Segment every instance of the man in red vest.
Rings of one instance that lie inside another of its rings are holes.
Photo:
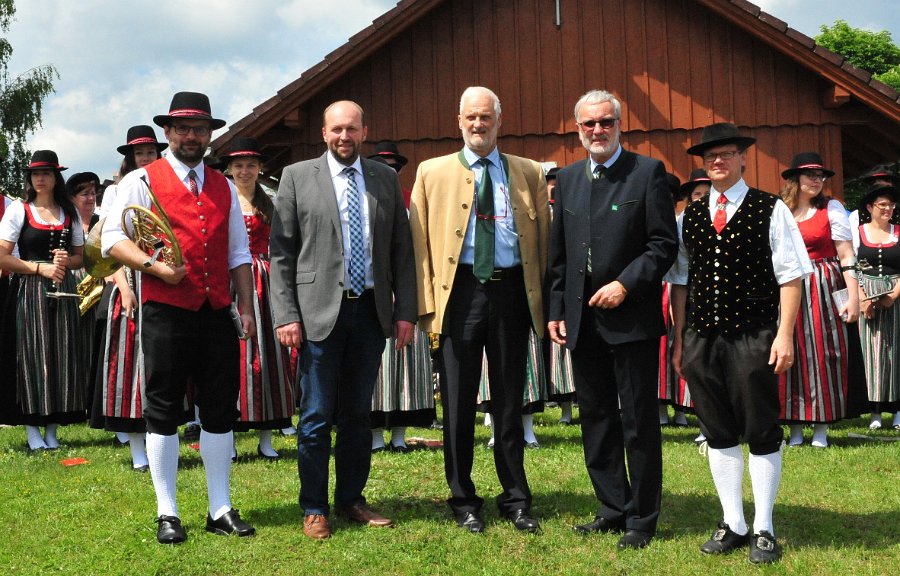
[[[202,161],[213,131],[226,123],[212,117],[207,95],[181,91],[174,96],[168,114],[155,116],[154,122],[164,128],[170,146],[164,157],[123,177],[102,233],[102,251],[142,274],[141,295],[141,325],[145,372],[143,410],[147,425],[147,450],[158,507],[158,542],[175,544],[187,539],[178,514],[175,491],[179,449],[177,427],[184,422],[186,382],[191,381],[201,421],[200,451],[206,472],[209,506],[205,530],[222,535],[252,536],[256,530],[242,520],[230,501],[230,469],[239,382],[239,345],[230,312],[230,285],[239,295],[240,322],[244,338],[253,336],[251,257],[243,219],[234,185]],[[165,214],[181,248],[184,264],[176,266],[143,252],[120,226],[121,216],[128,205],[140,205],[159,213],[147,194],[151,188]]]

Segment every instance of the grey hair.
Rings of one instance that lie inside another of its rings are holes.
[[[621,102],[611,93],[604,90],[591,90],[584,94],[576,103],[574,109],[574,114],[576,121],[580,121],[579,115],[579,111],[582,106],[586,104],[597,104],[605,102],[609,102],[613,105],[615,117],[617,120],[621,118]]]
[[[465,89],[461,96],[459,110],[462,115],[464,101],[467,97],[486,94],[494,101],[494,112],[498,118],[501,114],[501,105],[498,96],[491,90],[485,87],[477,86],[472,86]]]

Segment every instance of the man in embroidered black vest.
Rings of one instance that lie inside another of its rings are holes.
[[[672,302],[676,332],[672,356],[673,367],[688,380],[703,433],[707,436],[709,464],[723,510],[723,518],[710,540],[701,546],[702,553],[719,554],[750,544],[749,560],[755,563],[772,563],[780,557],[771,517],[781,476],[782,430],[777,421],[779,415],[778,376],[793,363],[793,328],[800,301],[801,279],[812,271],[803,241],[789,208],[777,197],[747,186],[742,177],[748,148],[756,139],[741,135],[734,124],[720,123],[704,127],[700,143],[688,149],[688,153],[702,157],[713,187],[708,195],[685,208],[679,259],[666,279],[673,283]],[[749,444],[749,464],[755,507],[752,538],[745,521],[742,505],[743,454],[740,441]]]
[[[209,505],[205,530],[221,535],[253,536],[255,529],[242,520],[230,502],[230,472],[239,387],[239,345],[230,310],[232,286],[239,299],[241,331],[246,338],[256,334],[251,297],[253,293],[249,244],[235,186],[219,172],[205,165],[203,159],[213,130],[224,126],[226,121],[212,118],[208,96],[193,92],[179,92],[173,97],[169,113],[154,117],[155,124],[164,127],[169,146],[166,156],[123,177],[102,232],[102,249],[121,263],[141,272],[141,345],[144,358],[143,413],[147,426],[147,454],[157,500],[158,543],[175,544],[187,539],[176,507],[176,484],[179,450],[177,426],[185,422],[184,400],[187,382],[191,381],[201,421],[200,452],[206,474]],[[122,212],[130,205],[141,205],[158,214],[164,210],[184,257],[182,266],[144,253],[121,227]],[[147,192],[152,188],[160,206],[154,206]]]
[[[621,104],[611,93],[593,89],[576,102],[574,111],[581,141],[590,157],[558,171],[548,270],[549,300],[548,332],[554,341],[571,349],[575,386],[580,412],[585,464],[600,506],[593,521],[573,527],[579,534],[624,532],[618,543],[619,549],[647,547],[655,534],[662,494],[662,453],[657,404],[658,362],[650,361],[657,356],[664,328],[661,305],[663,277],[678,253],[673,204],[663,162],[625,150],[619,143]]]

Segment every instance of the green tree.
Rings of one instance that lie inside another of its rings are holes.
[[[821,25],[819,34],[815,39],[817,43],[846,58],[855,66],[872,73],[875,78],[900,91],[900,47],[894,44],[889,30],[874,32],[849,26],[845,20],[836,20],[833,26]]]
[[[6,38],[0,38],[0,191],[16,195],[22,188],[22,169],[29,161],[30,153],[26,148],[25,138],[41,125],[43,99],[53,91],[53,80],[60,78],[55,68],[49,64],[39,66],[19,75],[11,77],[7,66],[13,52],[12,46]],[[0,28],[4,33],[8,31],[15,14],[15,0],[0,0]]]

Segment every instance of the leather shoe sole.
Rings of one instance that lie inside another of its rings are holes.
[[[392,527],[394,524],[392,520],[381,515],[373,510],[365,504],[356,504],[348,508],[342,510],[342,513],[348,517],[352,521],[360,524],[364,524],[373,527]]]
[[[594,520],[586,524],[576,525],[573,526],[574,531],[580,534],[603,533],[619,533],[624,531],[624,523],[612,521],[601,516],[596,516]]]
[[[207,515],[206,526],[206,531],[220,535],[228,536],[234,534],[240,537],[244,537],[253,536],[256,532],[254,528],[240,518],[238,510],[232,509],[214,521],[211,516]]]
[[[457,520],[458,526],[467,530],[472,533],[483,533],[485,529],[485,525],[483,520],[477,513],[467,512]]]
[[[178,517],[162,515],[157,520],[158,524],[157,537],[158,542],[162,544],[177,544],[186,541],[186,533]]]
[[[507,514],[507,517],[512,523],[517,530],[534,533],[540,530],[540,525],[538,521],[531,516],[527,510],[523,509],[519,509]]]
[[[653,538],[653,534],[648,533],[636,530],[626,530],[617,545],[619,550],[636,549],[640,549],[649,545]]]

